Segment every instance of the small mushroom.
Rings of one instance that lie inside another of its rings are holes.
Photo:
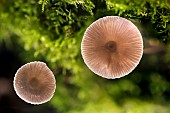
[[[96,74],[105,78],[112,79],[119,78],[129,74],[139,63],[142,57],[143,53],[143,40],[141,35],[137,27],[130,21],[124,18],[116,16],[107,16],[102,18],[101,18],[91,24],[86,30],[82,40],[81,46],[81,50],[82,56],[86,65]]]
[[[52,71],[49,69],[45,63],[37,61],[33,62],[31,62],[24,65],[20,68],[17,71],[15,75],[13,84],[14,86],[14,90],[15,90],[17,95],[26,102],[28,103],[35,104],[41,104],[46,102],[50,100],[52,97],[55,91],[56,86],[55,82],[56,84],[55,78]]]

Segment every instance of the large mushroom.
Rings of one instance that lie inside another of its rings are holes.
[[[101,18],[92,23],[86,30],[82,40],[81,46],[81,50],[82,56],[86,65],[96,74],[105,78],[112,79],[119,78],[129,74],[139,63],[142,57],[143,53],[143,40],[141,35],[137,27],[130,21],[124,18],[116,16],[107,16],[102,18]]]
[[[49,101],[52,97],[55,91],[56,86],[55,82],[56,84],[55,78],[52,72],[47,66],[45,63],[37,61],[33,62],[31,62],[24,65],[20,68],[18,70],[15,75],[14,80],[14,90],[15,90],[17,95],[22,99],[28,103],[35,104],[41,104],[46,102]]]

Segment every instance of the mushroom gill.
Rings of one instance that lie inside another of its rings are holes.
[[[107,16],[102,18],[101,18],[92,23],[86,30],[83,37],[81,45],[81,50],[82,56],[86,65],[96,74],[105,78],[112,79],[119,78],[129,74],[139,63],[142,57],[143,53],[143,40],[141,35],[137,27],[130,21],[124,18],[116,16]]]
[[[37,61],[33,62],[31,62],[24,65],[20,68],[17,71],[14,78],[14,90],[15,90],[17,95],[22,99],[27,102],[33,104],[41,104],[46,102],[50,100],[52,97],[55,91],[56,86],[55,85],[55,78],[52,72],[47,66],[45,63]]]

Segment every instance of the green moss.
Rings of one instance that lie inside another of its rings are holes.
[[[169,78],[169,63],[170,59],[169,55],[170,29],[170,5],[168,0],[99,0],[41,0],[37,1],[33,0],[10,0],[4,1],[0,0],[0,42],[4,42],[11,49],[16,52],[23,62],[27,62],[37,60],[45,61],[55,74],[57,81],[56,93],[50,103],[61,113],[85,113],[89,112],[96,113],[120,113],[124,112],[129,113],[154,113],[158,111],[162,113],[166,113],[170,112],[168,101],[170,92],[168,80]],[[150,55],[151,57],[144,56],[141,62],[134,72],[124,78],[113,80],[107,80],[93,74],[84,63],[81,54],[80,46],[83,35],[87,27],[94,21],[99,18],[108,15],[119,16],[127,18],[136,24],[141,27],[141,32],[144,38],[151,37],[157,39],[166,45],[168,45],[166,49],[167,53],[163,56]],[[147,33],[143,32],[143,28]]]

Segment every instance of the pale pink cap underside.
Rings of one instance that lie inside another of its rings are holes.
[[[31,62],[24,65],[20,68],[17,71],[14,78],[14,89],[16,92],[16,93],[20,98],[28,103],[35,104],[41,104],[46,102],[50,100],[52,97],[55,91],[56,86],[55,81],[56,83],[55,78],[51,70],[47,67],[45,63],[37,61],[33,62]],[[38,79],[38,84],[36,83],[32,84],[28,81],[32,78],[34,78],[34,77]]]
[[[107,16],[102,18],[101,18],[94,22],[89,26],[85,32],[82,42],[81,46],[82,56],[86,65],[95,73],[105,78],[112,79],[119,78],[129,74],[139,63],[142,57],[143,53],[143,40],[141,35],[137,27],[130,21],[124,18],[116,16]],[[110,53],[104,49],[104,44],[109,41],[115,41],[117,45],[117,49],[115,53]]]

